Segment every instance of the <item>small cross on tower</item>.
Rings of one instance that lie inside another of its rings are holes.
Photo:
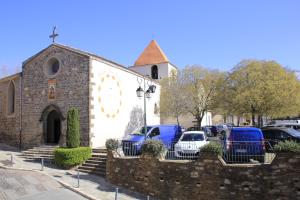
[[[55,33],[56,27],[55,25],[53,28],[52,36],[51,34],[49,37],[50,38],[52,38],[52,42],[55,43],[55,38],[59,36],[59,34]]]

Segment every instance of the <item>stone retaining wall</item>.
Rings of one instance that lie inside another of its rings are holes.
[[[225,165],[217,156],[211,155],[203,155],[197,160],[192,162],[176,161],[161,161],[149,156],[143,156],[140,158],[118,158],[109,153],[107,163],[107,173],[106,177],[109,182],[153,197],[159,199],[172,199],[176,200],[193,199],[276,199],[300,199],[300,155],[288,153],[277,154],[272,164],[256,165]]]

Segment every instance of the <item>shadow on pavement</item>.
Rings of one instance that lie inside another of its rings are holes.
[[[123,194],[128,195],[135,198],[140,199],[146,199],[148,198],[144,195],[139,194],[135,192],[122,188],[114,185],[106,181],[105,178],[99,176],[86,174],[80,174],[80,179],[88,180],[89,181],[98,184],[98,185],[97,189],[108,192],[115,192],[116,188],[118,188],[118,190],[119,194]],[[77,175],[72,175],[73,178],[77,178]],[[151,199],[153,199],[152,197]]]

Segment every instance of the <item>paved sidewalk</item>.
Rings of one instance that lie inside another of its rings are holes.
[[[77,191],[86,195],[91,199],[108,200],[115,200],[115,190],[117,186],[115,186],[105,181],[105,179],[98,176],[91,175],[84,173],[80,173],[80,186],[78,189],[77,171],[73,170],[64,170],[56,168],[53,164],[45,163],[44,169],[42,172],[40,163],[29,162],[18,156],[18,155],[22,154],[18,150],[4,145],[0,144],[0,166],[18,169],[35,170],[45,174],[64,184],[71,189]],[[146,199],[148,198],[144,196],[121,188],[120,187],[118,196],[118,200]],[[11,166],[11,155],[13,155],[13,166]]]
[[[54,200],[52,199],[59,200],[64,200],[68,199],[77,200],[86,200],[86,198],[67,189],[60,184],[52,178],[48,176],[38,172],[33,171],[29,171],[10,169],[0,169],[0,200],[16,200],[14,199],[22,200]]]

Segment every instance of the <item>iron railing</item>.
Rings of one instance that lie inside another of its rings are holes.
[[[222,156],[223,160],[227,163],[254,163],[252,164],[261,163],[271,163],[275,155],[271,146],[269,142],[255,141],[242,141],[244,142],[236,141],[226,141],[217,139],[208,142],[213,142],[217,143],[221,146],[222,152]],[[191,140],[190,142],[186,142],[174,143],[165,144],[166,151],[162,156],[167,160],[194,160],[198,158],[201,153],[200,144]],[[126,157],[137,157],[141,155],[141,150],[142,142],[137,142],[125,141],[119,140],[119,147],[117,151],[119,155]]]

